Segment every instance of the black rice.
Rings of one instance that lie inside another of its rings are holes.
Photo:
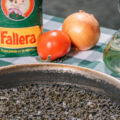
[[[110,100],[110,99],[103,95],[99,95],[91,91],[89,91],[75,87],[72,87],[68,85],[46,85],[32,84],[30,85],[20,86],[16,88],[4,89],[0,90],[0,119],[3,120],[120,120],[120,106]]]

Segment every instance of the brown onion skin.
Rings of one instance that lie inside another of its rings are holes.
[[[98,22],[94,16],[83,11],[79,11],[81,12],[74,13],[67,17],[64,21],[62,27],[62,31],[67,33],[70,37],[73,44],[80,50],[86,50],[90,49],[95,46],[99,39],[100,35],[100,27]]]

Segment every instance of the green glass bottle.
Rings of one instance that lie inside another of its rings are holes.
[[[115,33],[113,37],[110,41],[105,48],[103,58],[106,65],[110,70],[120,75],[120,29],[119,31]]]

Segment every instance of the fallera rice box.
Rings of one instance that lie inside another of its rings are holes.
[[[43,29],[42,24],[42,0],[0,0],[1,4],[0,15],[0,57],[8,57],[27,56],[33,56],[37,55],[37,49],[36,51],[37,42],[42,33]]]

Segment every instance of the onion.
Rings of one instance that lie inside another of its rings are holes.
[[[62,27],[63,32],[66,32],[70,37],[73,44],[80,50],[87,50],[91,48],[96,45],[97,41],[98,42],[100,35],[100,29],[99,24],[95,17],[93,15],[89,14],[84,11],[79,11],[81,12],[74,13],[67,17],[64,21]]]

